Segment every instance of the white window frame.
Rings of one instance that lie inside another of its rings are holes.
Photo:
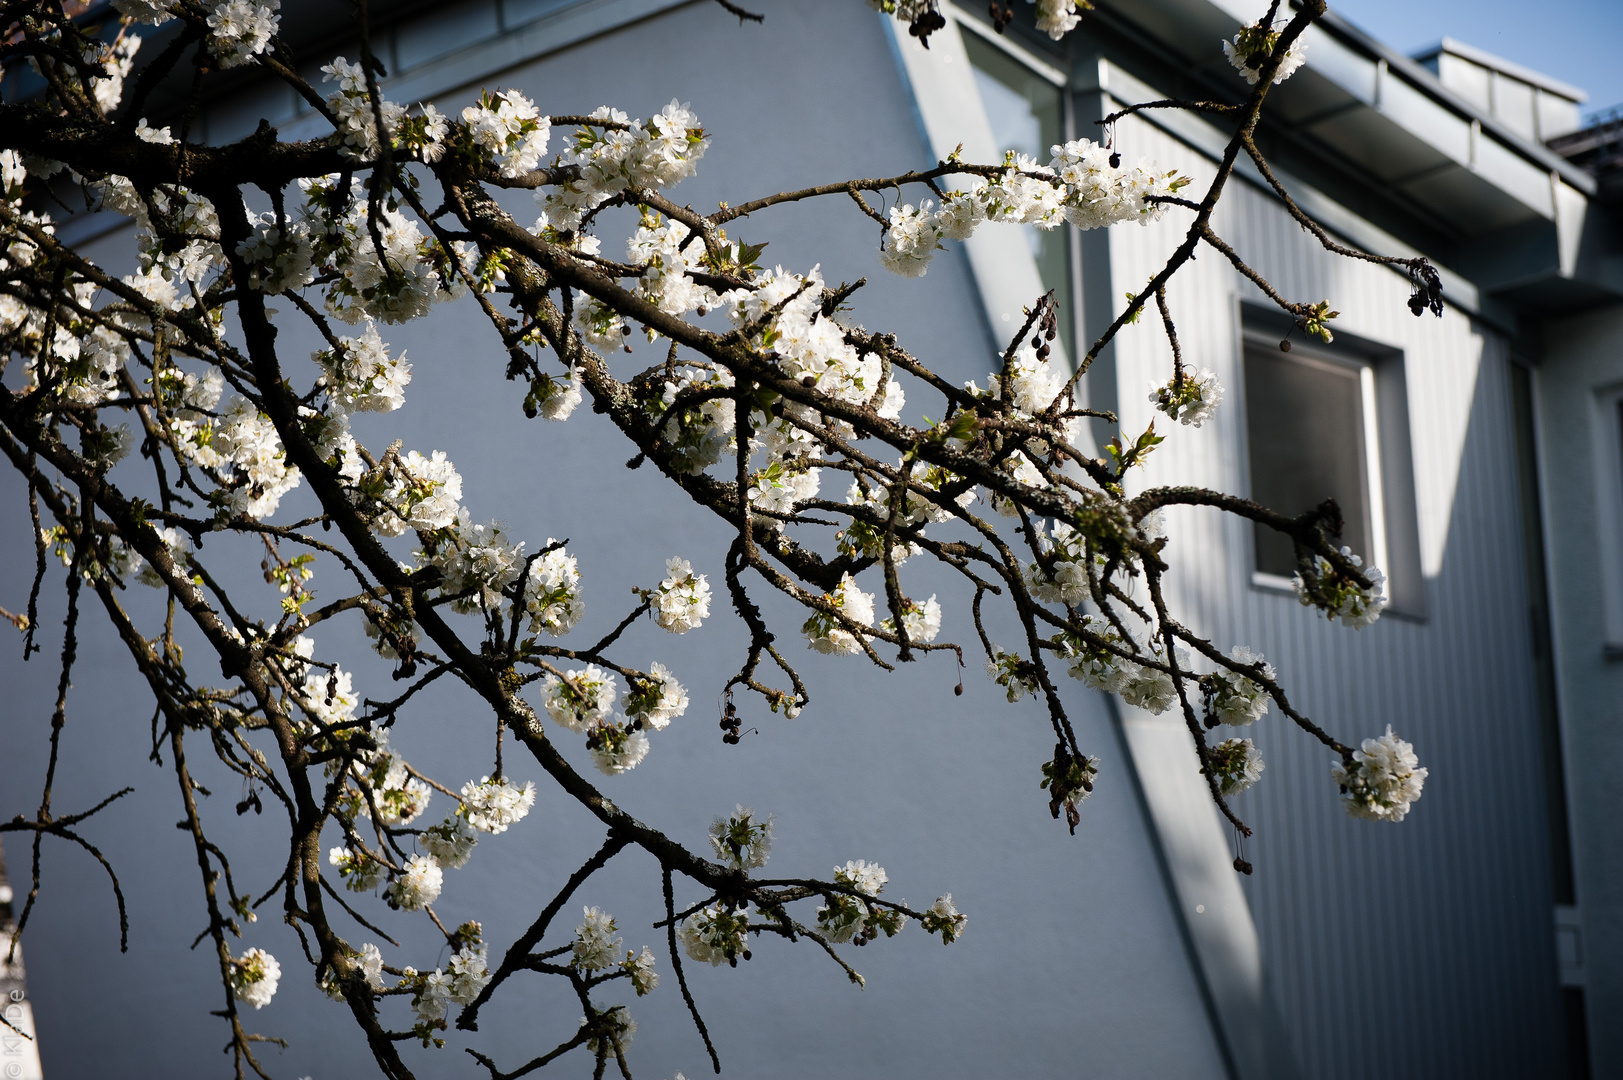
[[[1363,437],[1365,493],[1372,550],[1358,553],[1368,564],[1385,570],[1389,568],[1387,515],[1382,477],[1382,456],[1375,367],[1372,362],[1319,350],[1309,344],[1293,342],[1289,359],[1358,373]],[[1257,570],[1255,544],[1248,539],[1255,533],[1248,531],[1247,551],[1253,586],[1269,590],[1294,591],[1289,578]],[[1251,348],[1278,349],[1278,339],[1259,330],[1247,328],[1242,331],[1241,373],[1243,397],[1244,351]],[[1252,464],[1249,452],[1249,414],[1245,418],[1245,482],[1248,498],[1251,493]]]
[[[1594,395],[1597,508],[1597,541],[1603,597],[1605,651],[1609,658],[1623,659],[1623,416],[1623,384],[1614,384],[1597,390]]]

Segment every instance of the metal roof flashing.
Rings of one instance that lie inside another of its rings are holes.
[[[1586,91],[1514,62],[1445,35],[1439,43],[1414,55],[1411,59],[1422,64],[1442,54],[1451,54],[1506,75],[1577,103],[1582,103],[1590,99]]]

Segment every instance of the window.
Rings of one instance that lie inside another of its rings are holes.
[[[1066,141],[1064,97],[1061,87],[976,33],[966,32],[962,37],[975,74],[976,83],[994,141],[1000,149],[1028,155],[1044,164],[1051,160],[1051,147]],[[1047,231],[1024,227],[1044,287],[1053,290],[1059,303],[1060,338],[1070,356],[1070,322],[1072,310],[1069,225]]]
[[[1387,570],[1374,369],[1370,365],[1349,360],[1296,343],[1289,354],[1280,350],[1277,337],[1266,340],[1247,338],[1244,356],[1245,399],[1251,499],[1279,513],[1296,516],[1333,497],[1343,515],[1342,541],[1367,562]],[[1274,578],[1290,578],[1297,569],[1291,539],[1258,523],[1255,527],[1255,572]]]

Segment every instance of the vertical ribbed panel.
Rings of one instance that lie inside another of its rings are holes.
[[[1342,313],[1335,327],[1404,353],[1426,605],[1424,619],[1390,615],[1361,632],[1330,624],[1292,597],[1251,584],[1248,524],[1205,510],[1177,511],[1169,522],[1176,611],[1224,649],[1239,643],[1263,650],[1279,670],[1296,706],[1346,743],[1393,730],[1412,743],[1431,776],[1413,813],[1399,825],[1350,820],[1329,777],[1332,752],[1273,712],[1249,730],[1268,763],[1264,779],[1234,806],[1258,831],[1247,847],[1258,871],[1247,883],[1267,973],[1306,1077],[1545,1075],[1558,1059],[1557,996],[1533,664],[1527,622],[1505,340],[1461,312],[1415,319],[1404,305],[1410,291],[1400,274],[1327,254],[1269,194],[1232,180],[1213,226],[1255,268],[1293,302],[1327,300]],[[1123,427],[1136,434],[1153,419],[1169,439],[1153,456],[1139,484],[1193,483],[1246,493],[1239,300],[1264,300],[1215,250],[1204,248],[1168,289],[1185,360],[1218,372],[1228,393],[1214,420],[1198,430],[1173,426],[1146,401],[1149,386],[1170,376],[1171,353],[1153,308],[1117,340]],[[1184,234],[1191,212],[1173,209],[1159,226],[1111,232],[1113,296],[1143,286]],[[1192,174],[1202,190],[1212,164],[1156,127],[1126,120],[1117,134],[1129,162],[1139,155]]]

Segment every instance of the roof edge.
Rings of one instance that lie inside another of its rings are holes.
[[[1479,123],[1481,130],[1546,171],[1557,174],[1563,181],[1589,198],[1597,191],[1595,178],[1554,153],[1546,147],[1511,130],[1498,120],[1444,86],[1434,74],[1414,60],[1396,51],[1332,11],[1327,11],[1315,21],[1324,30],[1341,38],[1348,44],[1385,63],[1389,69],[1414,84],[1420,91],[1451,110]]]
[[[1436,44],[1413,55],[1412,59],[1421,63],[1443,53],[1453,54],[1581,104],[1589,100],[1589,94],[1580,88],[1446,35]]]

